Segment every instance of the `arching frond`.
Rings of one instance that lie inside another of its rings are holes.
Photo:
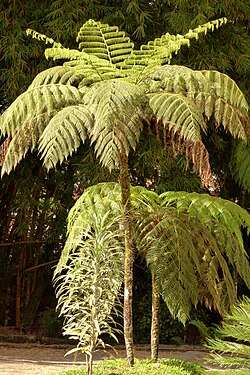
[[[180,94],[189,98],[193,100],[195,96],[202,91],[208,92],[212,88],[208,81],[199,71],[195,71],[189,68],[184,66],[172,65],[166,65],[153,67],[143,74],[139,80],[146,84],[149,92],[156,92],[163,91],[167,92]]]
[[[250,149],[249,145],[244,142],[239,142],[234,146],[230,162],[230,166],[231,172],[235,178],[246,190],[250,191]]]
[[[1,134],[14,135],[17,129],[23,126],[24,123],[28,123],[28,121],[35,120],[37,116],[41,116],[44,112],[49,113],[72,103],[80,103],[82,98],[81,92],[71,85],[53,84],[52,84],[35,87],[28,90],[19,96],[7,109],[0,118]]]
[[[69,235],[68,240],[62,252],[60,260],[57,267],[60,269],[66,264],[68,259],[73,240],[74,237],[80,236],[82,231],[90,231],[92,226],[92,215],[103,217],[109,212],[111,218],[116,216],[118,225],[118,221],[122,214],[121,195],[121,186],[117,183],[111,182],[107,183],[105,182],[90,187],[86,189],[69,212],[68,219],[68,233]],[[131,187],[131,197],[133,210],[137,210],[142,207],[150,211],[150,209],[156,206],[158,197],[156,193],[149,191],[145,188],[139,186],[135,187]]]
[[[194,38],[198,39],[200,32],[205,34],[210,30],[214,31],[215,28],[218,28],[227,22],[227,18],[221,18],[216,20],[200,25],[196,28],[183,35],[178,34],[174,35],[167,33],[156,39],[147,43],[147,45],[142,45],[139,50],[134,50],[132,55],[127,58],[124,62],[124,65],[151,65],[153,61],[159,63],[157,64],[162,65],[170,62],[173,54],[178,52],[183,45],[190,46],[190,39]]]
[[[28,120],[23,123],[21,127],[17,129],[13,135],[11,140],[8,146],[7,151],[5,157],[3,161],[1,173],[2,177],[5,173],[9,174],[25,156],[29,150],[33,151],[37,147],[38,141],[48,122],[56,113],[56,111],[51,111],[53,112],[39,114],[35,117]]]
[[[55,40],[47,36],[36,31],[31,29],[27,29],[26,32],[27,35],[30,36],[35,39],[44,41],[46,44],[48,43],[53,45],[55,47],[60,48],[63,46],[60,43],[56,42],[55,41]]]
[[[218,220],[220,224],[227,227],[231,232],[237,234],[237,238],[241,239],[240,230],[241,227],[245,227],[250,233],[250,217],[246,210],[245,210],[236,204],[230,201],[221,198],[215,197],[205,194],[182,192],[165,192],[159,196],[163,206],[173,206],[177,208],[179,212],[186,212],[191,218],[199,217],[206,222],[212,219]]]
[[[36,76],[29,87],[29,90],[36,88],[34,87],[39,87],[43,85],[56,84],[71,84],[64,78],[66,75],[66,78],[71,71],[70,67],[64,66],[57,66],[50,68],[43,71]]]
[[[118,26],[110,26],[107,24],[102,24],[101,22],[97,22],[93,20],[89,20],[82,26],[79,32],[77,37],[77,41],[79,44],[79,49],[87,53],[87,54],[96,56],[100,58],[108,61],[113,64],[118,65],[126,59],[132,53],[133,49],[133,44],[123,31],[119,31]]]
[[[173,131],[173,133],[180,133],[181,139],[193,141],[191,142],[201,141],[201,133],[206,131],[206,124],[201,113],[191,100],[179,94],[168,93],[164,92],[159,92],[161,93],[150,94],[150,98],[149,103],[151,108],[153,112],[156,116],[158,120],[162,120],[163,123],[168,129]]]
[[[233,80],[227,75],[217,71],[209,70],[204,70],[199,72],[205,76],[208,81],[212,84],[216,97],[222,98],[228,103],[232,106],[240,110],[243,115],[247,116],[249,108],[247,101],[242,92],[237,85],[234,80]]]
[[[229,265],[225,259],[222,251],[213,232],[205,225],[197,219],[193,220],[183,213],[179,214],[177,210],[172,207],[156,209],[150,213],[149,212],[141,217],[137,216],[137,230],[136,245],[140,253],[144,254],[152,273],[160,287],[161,294],[172,314],[185,324],[193,305],[199,302],[205,303],[207,307],[216,309],[222,314],[229,306],[236,301],[236,289],[229,269]],[[227,245],[233,247],[234,243]],[[215,226],[217,222],[212,222]],[[224,233],[225,237],[228,235]]]
[[[29,149],[33,151],[37,144],[38,140],[51,118],[62,108],[73,103],[80,103],[82,98],[81,92],[71,85],[51,84],[50,85],[34,87],[19,96],[5,112],[0,118],[0,125],[1,133],[11,136],[11,140],[3,165],[1,173],[9,173],[27,153]]]
[[[84,143],[87,137],[87,131],[90,130],[93,125],[93,117],[86,107],[82,105],[70,106],[63,109],[56,114],[50,121],[39,139],[39,150],[44,161],[44,164],[48,170],[55,167],[58,162],[62,163],[70,155],[77,150],[81,142]]]
[[[250,217],[247,211],[234,203],[220,198],[210,196],[206,194],[179,192],[167,192],[160,195],[159,199],[162,200],[162,205],[165,207],[176,207],[179,212],[185,213],[191,218],[195,218],[201,221],[209,227],[213,232],[216,239],[217,243],[221,244],[221,250],[225,251],[230,263],[234,265],[241,276],[248,286],[250,286],[250,268],[247,254],[244,248],[242,233],[241,229],[245,227],[249,234],[250,230]],[[227,232],[231,243],[235,241],[235,246],[229,248],[228,245],[227,239],[222,236],[219,230],[213,227],[213,221],[216,220],[222,229]]]
[[[94,115],[95,119],[95,123],[90,133],[91,141],[95,143],[95,151],[101,162],[104,166],[111,170],[119,166],[120,154],[123,148],[128,156],[130,147],[135,148],[137,142],[139,138],[142,128],[142,121],[146,116],[146,98],[143,94],[143,90],[135,85],[119,79],[106,81],[95,85],[88,90],[84,97],[84,103]]]

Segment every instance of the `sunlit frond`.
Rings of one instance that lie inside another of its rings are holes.
[[[63,109],[56,114],[50,121],[39,139],[39,150],[44,161],[44,165],[49,169],[55,167],[58,162],[62,163],[70,155],[77,150],[81,143],[84,143],[87,137],[87,133],[93,125],[93,116],[86,107],[82,105],[70,106]]]
[[[101,162],[104,166],[111,170],[119,166],[120,156],[122,148],[128,156],[130,147],[134,148],[139,139],[142,128],[142,121],[146,116],[146,106],[147,100],[141,88],[124,80],[110,80],[91,87],[84,97],[84,103],[94,115],[95,122],[90,134],[91,141],[95,143],[95,151]]]

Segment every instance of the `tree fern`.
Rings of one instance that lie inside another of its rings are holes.
[[[159,196],[141,187],[131,187],[132,208],[134,219],[134,238],[137,250],[146,259],[151,270],[160,286],[160,291],[172,314],[184,323],[188,317],[192,306],[199,302],[203,303],[209,308],[214,308],[224,314],[236,300],[236,290],[234,281],[231,274],[230,265],[234,267],[249,286],[250,284],[250,270],[248,260],[243,248],[243,238],[235,236],[236,230],[232,231],[231,223],[234,219],[233,226],[239,229],[243,226],[250,228],[249,217],[246,211],[232,203],[227,208],[226,201],[213,197],[215,210],[205,209],[201,212],[201,208],[204,204],[205,198],[210,199],[208,195],[190,195],[190,199],[183,200],[183,207],[178,199],[178,192],[176,200],[181,205],[174,205],[170,198],[176,193],[166,193]],[[113,183],[103,183],[89,188],[84,192],[70,212],[68,226],[69,236],[57,268],[58,270],[62,269],[67,262],[71,249],[75,242],[74,238],[80,237],[83,230],[95,230],[92,221],[92,217],[102,217],[109,213],[111,217],[122,217],[122,208],[120,194],[120,185]],[[184,208],[184,203],[190,202],[193,196],[193,207],[189,210]],[[230,220],[225,222],[219,213],[225,216],[231,215]],[[168,204],[166,204],[166,198],[169,194]],[[118,218],[116,224],[118,229]]]
[[[37,147],[44,157],[48,168],[55,166],[57,162],[61,162],[77,149],[80,141],[85,141],[86,134],[94,145],[96,154],[103,165],[109,169],[120,169],[120,179],[123,211],[122,216],[128,223],[128,230],[124,231],[125,253],[125,300],[129,302],[127,312],[129,319],[123,327],[129,327],[125,334],[129,363],[133,363],[131,306],[133,257],[131,223],[132,225],[131,198],[129,181],[128,160],[129,150],[138,144],[143,126],[147,120],[157,120],[165,126],[165,137],[170,136],[175,152],[182,154],[186,151],[186,161],[192,160],[195,171],[198,171],[204,185],[210,185],[212,175],[208,152],[203,141],[208,124],[206,120],[214,115],[217,125],[221,125],[235,137],[247,140],[247,109],[241,95],[227,77],[220,78],[220,88],[216,87],[219,73],[211,75],[188,70],[182,67],[167,70],[167,65],[173,53],[178,51],[182,45],[189,44],[189,40],[224,23],[225,19],[211,22],[194,30],[190,30],[186,35],[173,37],[166,34],[162,37],[144,46],[137,52],[128,38],[116,28],[90,20],[82,28],[78,36],[81,50],[70,50],[58,45],[54,45],[54,41],[44,38],[53,45],[46,52],[48,58],[67,59],[63,67],[48,71],[48,78],[41,74],[26,92],[9,107],[0,119],[1,134],[11,137],[10,149],[15,157],[8,157],[8,152],[1,173],[10,172],[23,157],[17,155],[19,150],[24,153]],[[32,133],[32,122],[42,113],[48,113],[47,119],[35,127],[35,136],[26,139],[26,128],[30,125]],[[219,261],[218,254],[211,256],[210,273],[222,266],[223,258]],[[233,233],[237,240],[241,240],[237,227]],[[234,94],[241,96],[234,100]],[[224,289],[221,284],[217,291]],[[155,78],[161,75],[160,82]],[[222,276],[227,277],[226,270]],[[232,95],[225,91],[233,91]],[[167,127],[170,134],[166,134]]]

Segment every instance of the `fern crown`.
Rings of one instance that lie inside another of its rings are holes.
[[[190,40],[221,26],[225,23],[227,19],[223,18],[205,24],[183,35],[171,35],[167,33],[136,50],[127,35],[116,27],[90,20],[81,27],[77,37],[79,49],[73,50],[64,47],[52,39],[28,29],[27,34],[51,44],[45,51],[46,57],[56,60],[68,60],[61,66],[56,66],[38,74],[30,86],[3,114],[0,119],[0,127],[1,137],[11,139],[2,168],[2,174],[10,172],[30,150],[38,150],[48,170],[78,150],[80,144],[89,138],[94,145],[98,157],[103,165],[111,170],[119,167],[121,150],[128,155],[131,147],[135,148],[144,124],[154,117],[162,123],[171,140],[176,153],[182,153],[185,149],[187,161],[191,159],[195,171],[199,173],[204,184],[208,186],[212,178],[208,152],[203,142],[208,128],[208,120],[213,117],[217,127],[221,126],[234,137],[246,142],[248,129],[248,105],[242,93],[234,81],[225,75],[214,71],[195,71],[182,66],[169,65],[173,53],[177,53],[182,46],[190,44]]]

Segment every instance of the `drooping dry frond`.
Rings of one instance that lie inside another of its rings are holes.
[[[50,121],[39,139],[39,150],[44,161],[44,164],[48,170],[55,167],[58,162],[62,163],[70,155],[77,150],[81,143],[84,143],[87,137],[87,130],[90,130],[93,125],[93,116],[86,107],[82,105],[70,106],[63,109],[54,116]]]
[[[8,147],[10,142],[10,138],[8,138],[1,144],[0,149],[0,166],[2,166],[7,153]]]

